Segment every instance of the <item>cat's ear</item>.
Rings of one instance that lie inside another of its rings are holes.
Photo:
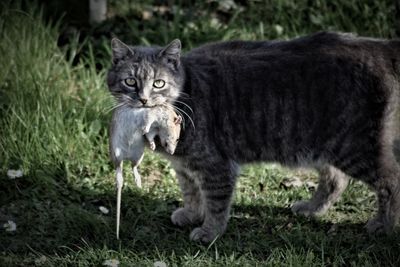
[[[163,59],[164,59],[166,63],[171,65],[175,68],[179,67],[180,61],[181,47],[181,43],[179,39],[178,39],[173,40],[173,41],[160,51],[159,56]]]
[[[131,48],[126,44],[121,41],[117,38],[113,38],[111,42],[112,54],[112,60],[113,64],[117,64],[119,60],[123,59],[125,57],[132,57],[134,54],[134,52],[132,48]]]

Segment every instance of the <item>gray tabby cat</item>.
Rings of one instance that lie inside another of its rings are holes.
[[[132,47],[113,41],[113,65],[108,74],[108,83],[111,93],[129,102],[132,107],[152,107],[163,103],[175,106],[188,120],[190,115],[195,127],[189,124],[181,131],[180,141],[171,160],[176,171],[184,198],[184,206],[173,212],[171,218],[173,223],[179,226],[201,224],[189,234],[193,241],[210,242],[225,231],[228,222],[230,205],[240,164],[263,161],[273,161],[292,166],[309,166],[317,168],[321,175],[319,186],[311,200],[294,204],[292,210],[296,213],[307,215],[321,215],[337,200],[348,184],[349,177],[362,180],[376,191],[378,199],[378,213],[366,224],[369,232],[391,231],[399,219],[400,209],[400,170],[392,151],[394,123],[394,111],[398,103],[400,42],[356,37],[350,34],[321,33],[288,41],[256,42],[232,41],[205,45],[195,49],[180,57],[181,45],[177,39],[165,47]],[[128,88],[122,81],[127,78],[135,78],[137,86]],[[163,86],[157,85],[161,79]]]

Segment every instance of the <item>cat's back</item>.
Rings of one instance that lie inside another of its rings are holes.
[[[295,157],[302,158],[304,151],[313,151],[315,157],[322,155],[322,151],[332,143],[339,144],[334,134],[346,129],[343,139],[348,138],[346,142],[360,146],[370,137],[355,138],[348,129],[364,129],[364,125],[379,125],[392,98],[393,88],[399,88],[395,67],[397,59],[395,41],[358,37],[350,34],[330,33],[322,32],[316,34],[287,41],[259,42],[249,42],[239,41],[206,45],[188,53],[184,59],[183,64],[186,68],[187,80],[185,89],[195,100],[192,104],[199,126],[204,120],[205,129],[209,134],[201,134],[216,139],[215,143],[224,144],[218,148],[226,154],[240,160],[244,159],[259,160],[259,159],[296,161]],[[375,118],[371,117],[370,110],[374,110]],[[199,140],[201,131],[196,131]]]
[[[250,61],[255,58],[262,56],[270,56],[285,57],[296,56],[309,57],[319,55],[332,55],[354,57],[368,57],[389,55],[391,53],[397,53],[397,42],[389,41],[384,39],[361,37],[351,33],[319,32],[314,34],[289,40],[257,41],[244,41],[238,40],[222,42],[218,42],[206,44],[192,50],[186,55],[186,59],[205,60],[220,60],[226,58],[234,58],[242,60],[246,59]]]
[[[279,90],[284,87],[288,90],[298,90],[299,85],[292,82],[306,84],[316,82],[323,87],[326,82],[325,76],[358,76],[349,79],[365,76],[375,79],[382,79],[379,77],[396,77],[398,72],[400,49],[399,41],[361,37],[346,33],[319,32],[315,34],[286,41],[233,41],[207,44],[191,51],[183,59],[183,63],[186,69],[186,73],[195,89],[201,83],[203,84],[201,93],[215,93],[212,84],[219,83],[218,92],[225,91],[231,91],[233,87],[239,87],[238,91],[249,93],[254,91]],[[303,89],[310,90],[310,86]]]

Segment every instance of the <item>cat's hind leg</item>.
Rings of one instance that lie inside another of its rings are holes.
[[[349,175],[366,183],[375,190],[378,200],[378,211],[374,218],[370,219],[366,225],[367,230],[369,233],[382,232],[390,233],[400,218],[400,168],[390,148],[385,151],[382,149],[381,151],[377,150],[373,150],[369,152],[362,153],[363,157],[358,160],[353,160],[350,164],[339,166],[339,168]]]
[[[299,214],[306,216],[319,216],[324,214],[338,199],[347,186],[349,181],[349,177],[341,171],[331,165],[326,165],[318,169],[320,177],[318,186],[316,191],[312,197],[309,201],[300,201],[296,202],[292,205],[291,209],[294,213]]]
[[[375,189],[378,199],[378,211],[374,218],[370,219],[366,225],[367,230],[369,233],[382,232],[390,233],[398,222],[400,215],[400,169],[397,163],[394,161],[390,161],[384,162],[382,167],[378,169],[375,178],[366,182],[371,185]]]

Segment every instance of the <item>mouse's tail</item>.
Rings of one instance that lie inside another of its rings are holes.
[[[122,191],[123,183],[123,174],[122,163],[121,161],[118,165],[118,166],[116,169],[116,175],[117,195],[117,203],[116,226],[116,236],[118,240],[119,238],[120,220],[121,200]]]

